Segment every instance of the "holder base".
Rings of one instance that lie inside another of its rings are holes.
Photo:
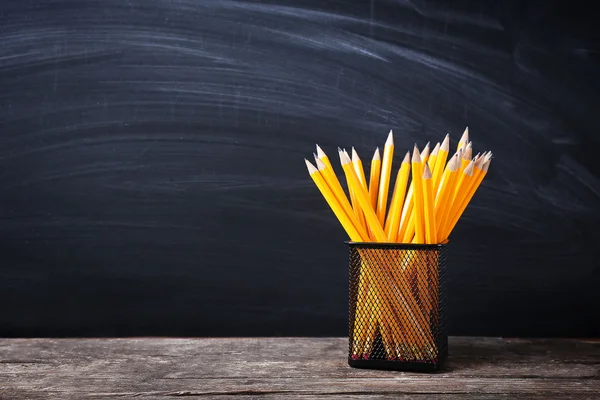
[[[387,370],[392,370],[410,372],[437,372],[443,369],[446,360],[437,363],[425,362],[407,362],[384,360],[368,360],[348,358],[348,365],[353,368]]]

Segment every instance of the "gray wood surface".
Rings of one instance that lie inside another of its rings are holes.
[[[347,338],[220,338],[198,339],[155,338],[106,339],[0,339],[0,399],[121,399],[125,398],[168,399],[175,397],[222,398],[254,398],[349,399],[372,398],[421,399],[568,399],[600,399],[600,341],[586,340],[539,340],[451,337],[450,342],[450,356],[447,368],[444,372],[433,374],[355,369],[348,367],[346,361]]]

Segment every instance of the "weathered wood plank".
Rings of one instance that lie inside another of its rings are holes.
[[[518,395],[521,399],[546,398],[592,398],[600,394],[600,343],[594,341],[572,340],[509,340],[494,338],[450,338],[450,357],[447,370],[436,374],[422,374],[387,371],[353,369],[346,365],[347,338],[252,338],[180,339],[129,339],[20,339],[0,340],[0,399],[73,398],[110,398],[139,396],[150,399],[181,397],[236,395],[248,398],[256,396],[276,398],[325,398],[330,397],[359,398],[374,394],[381,397],[432,399],[451,397],[484,399]]]

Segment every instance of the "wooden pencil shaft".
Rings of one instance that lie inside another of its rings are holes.
[[[385,217],[387,206],[388,194],[394,148],[393,135],[391,131],[389,132],[388,138],[384,146],[384,153],[381,167],[381,171],[377,204],[377,216],[383,227],[385,221]]]
[[[348,181],[354,191],[358,202],[364,213],[369,226],[375,236],[376,240],[380,242],[384,242],[387,240],[382,227],[372,207],[367,193],[361,185],[352,167],[351,162],[347,155],[340,153],[340,159]]]
[[[340,183],[332,169],[331,164],[327,165],[322,161],[322,157],[316,160],[318,170],[322,175],[327,185],[333,193],[344,211],[344,212],[352,224],[362,237],[368,240],[368,232],[356,215],[351,204],[348,200]]]
[[[309,166],[309,172],[311,177],[341,224],[346,231],[351,240],[356,241],[362,241],[367,239],[361,236],[345,213],[335,197],[326,184],[324,179],[315,167],[306,160],[307,166]]]

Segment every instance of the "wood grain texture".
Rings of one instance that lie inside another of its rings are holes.
[[[261,338],[165,339],[159,338],[109,339],[0,339],[0,398],[13,400],[36,399],[126,398],[135,397],[154,399],[184,396],[199,397],[234,395],[244,398],[361,398],[372,397],[410,399],[499,399],[508,398],[535,399],[591,399],[600,394],[600,342],[577,340],[529,340],[490,338],[451,337],[450,342],[450,357],[447,369],[441,373],[431,374],[354,369],[346,365],[347,338]]]
[[[453,147],[467,124],[477,151],[492,150],[496,158],[489,175],[458,224],[449,247],[451,330],[453,334],[587,337],[600,336],[600,271],[597,248],[600,219],[600,165],[598,161],[600,85],[598,20],[584,1],[271,0],[8,0],[0,2],[0,302],[0,336],[255,336],[345,336],[347,327],[347,252],[344,233],[307,174],[302,158],[311,156],[316,142],[333,157],[337,146],[356,147],[366,166],[376,146],[381,147],[390,128],[395,131],[396,167],[405,151],[451,134]]]

